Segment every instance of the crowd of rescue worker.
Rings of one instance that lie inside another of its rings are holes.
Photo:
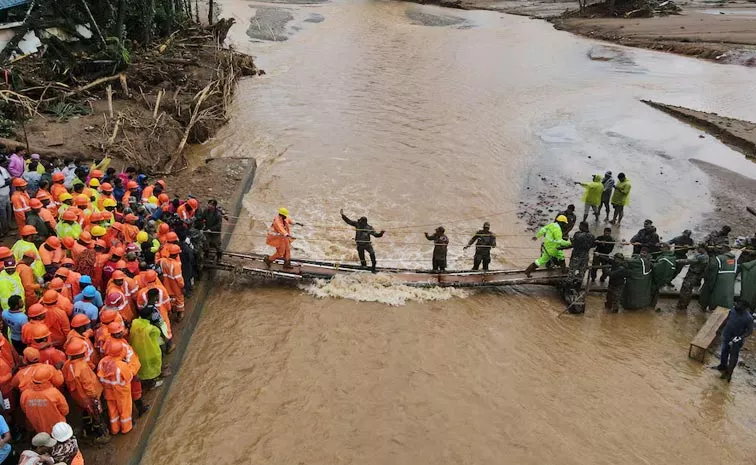
[[[0,340],[0,390],[3,408],[0,418],[0,462],[84,464],[84,460],[68,419],[75,409],[82,418],[82,434],[97,442],[107,442],[111,435],[130,433],[137,418],[149,409],[142,401],[142,391],[162,384],[161,377],[171,375],[163,365],[163,356],[175,349],[172,326],[183,318],[186,299],[210,251],[220,260],[223,211],[213,199],[202,208],[197,198],[171,198],[165,180],[151,180],[132,166],[117,172],[106,159],[89,167],[75,160],[59,160],[49,163],[36,154],[28,155],[23,147],[17,147],[8,156],[0,146],[0,233],[8,247],[0,246],[0,301],[3,331]],[[31,450],[17,450],[14,446],[33,436]]]

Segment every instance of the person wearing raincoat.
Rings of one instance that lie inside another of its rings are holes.
[[[138,374],[141,379],[153,384],[155,380],[160,377],[162,364],[162,354],[160,346],[161,342],[161,330],[150,322],[150,318],[152,312],[150,306],[145,306],[140,311],[139,317],[133,320],[130,330],[129,339],[132,347],[137,354],[141,364]]]
[[[727,308],[732,308],[734,301],[734,291],[735,279],[738,267],[735,255],[728,246],[721,246],[726,251],[721,254],[716,256],[710,260],[706,272],[703,285],[700,291],[699,302],[702,308],[712,310],[719,306]]]
[[[563,232],[568,223],[567,217],[563,215],[559,215],[554,223],[551,223],[541,228],[533,239],[534,241],[543,236],[544,240],[541,249],[543,254],[532,263],[528,267],[525,271],[526,276],[530,277],[532,273],[539,267],[544,266],[552,260],[557,261],[563,269],[565,266],[565,256],[562,248],[571,246],[571,242],[563,239]]]
[[[575,183],[581,185],[586,188],[582,198],[584,205],[584,212],[583,221],[587,220],[590,211],[592,210],[597,222],[600,215],[600,208],[602,199],[603,187],[600,175],[594,175],[591,182],[585,183],[577,182]]]
[[[46,271],[41,259],[38,249],[34,242],[36,240],[37,230],[33,226],[27,225],[20,229],[21,238],[15,242],[11,249],[17,263],[22,261],[24,254],[28,251],[32,251],[35,256],[35,260],[31,265],[34,275],[37,279],[41,279],[44,275]]]

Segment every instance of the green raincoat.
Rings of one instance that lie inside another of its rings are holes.
[[[603,185],[601,182],[601,176],[595,175],[592,182],[581,184],[585,187],[585,191],[582,199],[584,203],[593,206],[599,206],[601,202],[603,190]]]
[[[162,355],[160,347],[161,338],[159,329],[151,324],[148,319],[138,318],[133,320],[130,332],[130,343],[134,350],[137,354],[141,363],[141,367],[138,373],[139,377],[144,380],[149,380],[154,379],[160,376],[162,364]]]
[[[654,264],[653,269],[653,276],[654,284],[657,290],[669,284],[676,275],[676,257],[674,252],[670,251],[662,252]]]
[[[756,308],[756,260],[739,265],[742,271],[741,278],[741,298],[747,302],[752,310]]]
[[[703,308],[714,308],[719,306],[727,308],[731,308],[734,303],[734,289],[737,266],[737,261],[733,252],[728,253],[717,256],[710,260],[709,266],[706,271],[703,285],[700,292],[699,302]]]
[[[631,185],[628,179],[626,177],[625,181],[620,182],[615,185],[615,189],[612,197],[611,202],[614,205],[627,206],[629,203],[629,194],[631,189]]]
[[[648,307],[652,304],[655,292],[653,281],[653,268],[650,260],[639,256],[635,256],[625,261],[625,265],[629,273],[623,292],[622,299],[622,307],[629,310]]]
[[[565,256],[562,248],[571,245],[570,241],[564,240],[562,230],[558,223],[554,222],[542,227],[538,232],[536,236],[537,238],[544,237],[544,241],[542,247],[542,255],[535,261],[536,265],[540,267],[546,265],[552,258],[556,258],[558,260],[564,260]]]
[[[16,241],[11,250],[18,264],[21,262],[25,253],[28,251],[33,251],[37,257],[31,266],[35,277],[39,279],[43,277],[45,273],[45,268],[42,262],[37,248],[34,243],[20,239]]]

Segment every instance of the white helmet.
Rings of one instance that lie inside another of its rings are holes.
[[[51,435],[56,441],[61,442],[67,441],[69,439],[73,436],[73,431],[71,427],[68,423],[64,422],[59,422],[54,425],[52,431]]]

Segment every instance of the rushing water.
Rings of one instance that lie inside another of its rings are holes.
[[[688,160],[703,159],[756,179],[755,165],[716,141],[638,102],[649,99],[756,120],[756,73],[750,69],[600,44],[557,31],[544,22],[490,12],[458,11],[386,1],[259,3],[225,0],[222,14],[238,19],[230,37],[237,46],[256,55],[268,75],[240,83],[234,117],[213,148],[217,155],[258,157],[260,167],[230,248],[264,252],[264,233],[278,206],[286,206],[305,227],[296,229],[295,256],[355,261],[350,232],[340,220],[339,209],[354,217],[365,215],[386,237],[375,240],[380,265],[427,266],[431,247],[421,233],[443,223],[453,243],[449,253],[455,268],[468,267],[472,255],[460,248],[485,219],[499,236],[495,266],[524,265],[539,253],[516,212],[546,187],[564,196],[555,209],[580,199],[580,188],[571,183],[608,170],[626,172],[633,183],[632,203],[619,237],[629,238],[646,216],[654,219],[663,235],[672,235],[712,211],[709,179]],[[548,288],[478,293],[415,290],[393,286],[381,276],[357,282],[344,281],[303,291],[292,287],[226,285],[209,300],[144,460],[149,464],[197,463],[219,465],[243,463],[300,464],[526,464],[753,463],[756,444],[753,386],[743,374],[725,386],[711,370],[686,358],[688,344],[703,320],[699,313],[651,312],[604,314],[597,297],[584,317],[557,317],[563,307]]]

